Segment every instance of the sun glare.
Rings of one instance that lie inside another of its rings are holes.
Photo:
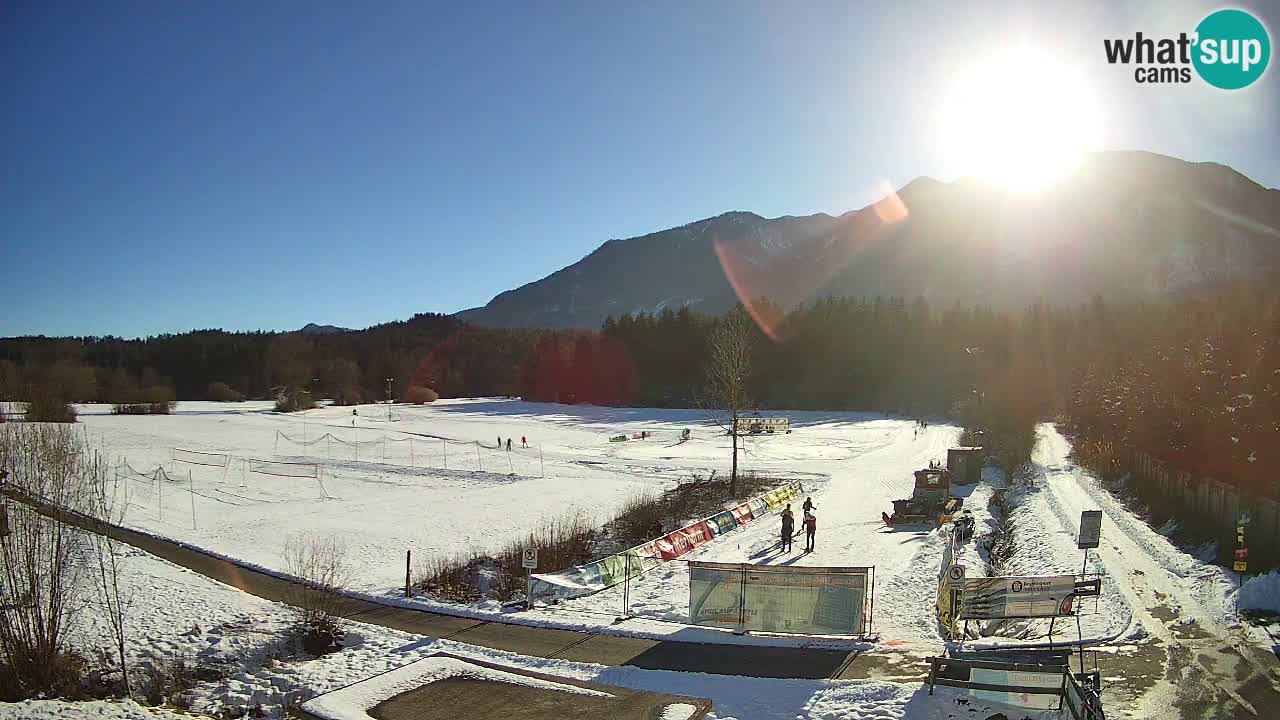
[[[1033,48],[1022,47],[991,56],[952,78],[941,116],[949,167],[955,175],[979,177],[1013,190],[1035,191],[1070,172],[1085,151],[1096,149],[1100,130],[1100,111],[1092,90],[1066,63]]]

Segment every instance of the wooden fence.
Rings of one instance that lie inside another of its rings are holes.
[[[1246,543],[1250,550],[1250,572],[1276,565],[1280,560],[1280,505],[1275,499],[1246,494],[1229,485],[1208,477],[1196,478],[1187,472],[1174,469],[1143,451],[1129,449],[1121,455],[1127,467],[1137,481],[1136,485],[1145,500],[1158,515],[1176,518],[1190,529],[1213,537],[1228,551],[1235,548],[1236,527],[1242,512],[1248,513],[1249,520],[1246,530]]]

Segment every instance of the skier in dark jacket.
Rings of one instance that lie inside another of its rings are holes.
[[[813,503],[810,497],[806,497],[806,499],[802,506],[803,512],[807,514],[813,511],[817,507]]]
[[[806,512],[804,519],[804,527],[806,535],[806,552],[811,552],[814,550],[816,530],[816,515],[810,512]]]
[[[512,440],[513,439],[509,438],[506,441],[506,449],[509,453],[510,452],[512,448]]]
[[[792,540],[794,529],[794,516],[789,503],[782,513],[781,541],[783,553],[792,551]]]

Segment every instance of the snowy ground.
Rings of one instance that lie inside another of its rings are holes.
[[[418,556],[496,547],[571,509],[601,517],[639,491],[665,488],[692,474],[728,470],[728,437],[706,424],[704,412],[691,410],[618,409],[539,404],[505,400],[459,400],[418,407],[395,406],[389,423],[385,406],[323,408],[292,415],[273,414],[265,403],[182,403],[173,417],[113,417],[99,407],[85,407],[81,416],[95,445],[143,472],[163,463],[180,481],[157,483],[125,470],[121,484],[128,489],[126,524],[272,569],[283,570],[280,549],[291,534],[314,533],[344,538],[362,572],[354,590],[389,597],[403,582],[405,548]],[[960,432],[954,425],[933,425],[917,430],[913,421],[852,412],[789,412],[793,433],[749,439],[740,465],[776,477],[802,480],[818,506],[819,528],[815,552],[777,553],[778,524],[774,518],[748,525],[692,553],[688,559],[804,565],[875,566],[875,629],[890,648],[934,646],[939,638],[931,611],[943,539],[936,530],[884,528],[879,515],[911,492],[912,471],[944,458]],[[631,613],[643,618],[610,631],[667,636],[687,619],[687,567],[674,561],[631,584]],[[243,462],[223,468],[171,462],[173,447],[244,457],[320,464],[327,500],[315,480],[245,473]],[[520,620],[569,627],[609,627],[621,610],[621,588],[521,616]],[[650,432],[649,439],[610,443],[610,435]],[[980,485],[970,504],[984,514],[988,490]],[[511,453],[495,448],[498,437],[515,439]],[[707,630],[707,640],[723,639],[728,634]],[[683,427],[693,430],[688,442],[678,440]],[[498,611],[479,605],[468,612]]]
[[[280,569],[282,547],[288,535],[302,531],[344,538],[363,572],[358,589],[379,594],[402,584],[404,550],[420,558],[500,546],[548,520],[577,510],[602,517],[638,492],[668,488],[693,473],[727,468],[727,440],[702,425],[706,415],[697,411],[661,411],[539,405],[515,401],[444,401],[427,407],[394,407],[395,422],[386,422],[386,406],[362,406],[354,418],[349,408],[325,408],[289,415],[271,413],[267,403],[180,403],[175,416],[112,417],[104,406],[82,406],[80,415],[95,445],[146,474],[162,463],[179,481],[159,484],[125,471],[128,506],[124,524],[174,538],[273,569]],[[245,472],[244,463],[234,459],[229,469],[171,462],[174,447],[260,459],[320,464],[326,499],[317,480]],[[797,437],[793,442],[757,443],[744,459],[746,468],[773,471],[794,469],[794,458],[814,455],[849,456],[848,443]],[[655,434],[647,440],[610,444],[609,435],[645,430]],[[498,437],[515,439],[511,453],[495,449]],[[692,428],[694,438],[681,444],[677,436],[682,428]],[[838,422],[850,422],[858,416],[845,413]],[[521,448],[520,437],[528,437],[530,448]]]
[[[388,425],[367,415],[386,408],[363,408],[353,432],[349,409],[325,408],[306,414],[308,439],[344,432],[405,437],[474,441],[493,434],[488,450],[495,460],[506,458],[492,447],[498,435],[526,436],[542,449],[547,477],[526,462],[525,474],[484,473],[455,466],[426,468],[423,456],[387,463],[300,454],[311,451],[280,447],[281,459],[313,459],[324,464],[330,500],[309,496],[306,483],[263,477],[244,484],[216,469],[196,468],[193,495],[171,486],[163,514],[134,488],[126,523],[277,569],[282,540],[299,529],[346,536],[367,572],[360,587],[371,594],[385,594],[401,581],[403,545],[449,551],[503,542],[571,504],[602,513],[640,487],[663,487],[685,474],[724,467],[724,440],[702,424],[694,411],[620,410],[539,405],[513,401],[459,401],[426,408],[395,408],[401,420]],[[270,659],[288,615],[279,607],[133,550],[125,561],[135,664],[141,666],[169,656],[225,664],[230,680],[197,687],[195,709],[213,713],[254,706],[280,707],[441,651],[604,684],[712,698],[718,718],[934,718],[986,708],[956,705],[961,694],[941,689],[932,699],[917,685],[878,681],[784,681],[678,673],[530,658],[353,623],[347,649],[322,659],[279,663]],[[693,552],[691,558],[733,562],[877,566],[874,653],[911,666],[942,648],[932,608],[944,538],[936,530],[885,529],[878,518],[892,499],[909,493],[911,471],[941,457],[957,439],[958,428],[939,424],[917,432],[911,422],[855,413],[792,413],[794,433],[752,442],[745,467],[804,480],[819,509],[817,548],[812,554],[776,552],[777,519],[747,525]],[[1091,554],[1089,569],[1103,575],[1104,595],[1080,622],[1086,638],[1115,640],[1111,650],[1130,653],[1150,649],[1162,664],[1164,648],[1204,647],[1216,678],[1266,677],[1271,671],[1254,654],[1218,648],[1271,647],[1265,632],[1240,626],[1233,614],[1236,587],[1230,574],[1179,549],[1134,515],[1069,460],[1070,446],[1052,425],[1042,425],[1039,430],[1030,487],[1010,490],[1018,542],[1007,571],[1034,574],[1079,571],[1081,557],[1074,540],[1081,509],[1103,510],[1102,546]],[[262,405],[192,403],[172,417],[114,417],[89,410],[83,416],[92,441],[139,468],[166,461],[173,446],[270,459],[278,428],[301,439],[301,417],[269,414]],[[687,607],[687,572],[682,562],[671,562],[631,586],[632,610],[646,617],[612,625],[621,605],[620,589],[511,617],[525,622],[653,635],[702,633],[734,642],[839,646],[839,642],[729,635],[681,626]],[[1157,678],[1155,688],[1138,690],[1128,706],[1138,716],[1159,717],[1177,698],[1176,683]],[[964,489],[980,535],[994,524],[986,503],[1006,479],[989,470],[979,485]],[[28,704],[0,706],[0,718],[68,717],[65,706]],[[145,717],[127,703],[77,706],[79,717]],[[971,575],[987,574],[989,557],[972,541],[959,549]],[[1266,604],[1278,582],[1273,577],[1256,580],[1245,599]],[[1043,642],[1044,624],[1027,623],[1018,642]],[[221,491],[271,500],[232,505],[215,499]],[[649,441],[607,442],[609,434],[654,431]],[[1170,666],[1169,679],[1192,678],[1186,665]],[[678,443],[680,428],[692,427],[693,439]],[[92,622],[80,630],[86,638],[103,628]],[[190,525],[190,502],[196,502],[196,530]]]
[[[958,709],[957,698],[965,701],[983,717],[999,709],[942,687],[931,698],[922,686],[869,680],[832,681],[759,679],[614,667],[521,656],[480,647],[422,637],[373,625],[349,622],[347,648],[319,659],[271,659],[289,615],[282,606],[248,595],[143,553],[130,550],[123,565],[124,586],[133,592],[130,609],[131,659],[135,664],[176,657],[219,665],[228,673],[226,680],[201,683],[192,690],[193,711],[219,717],[260,707],[272,717],[282,716],[285,708],[374,675],[443,652],[606,685],[709,698],[715,703],[712,718],[815,719],[881,719],[940,720]],[[0,704],[0,720],[43,720],[55,718],[146,719],[173,720],[184,715],[125,702],[70,703],[51,701]]]

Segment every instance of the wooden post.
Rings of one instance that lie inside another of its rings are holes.
[[[545,478],[545,464],[544,462],[542,449],[539,445],[539,452],[541,472],[541,477]]]
[[[483,469],[480,452],[480,445],[478,441],[476,441],[476,450],[478,467],[481,472]]]
[[[442,469],[447,470],[447,440],[442,437],[443,455],[443,465]]]
[[[157,496],[159,520],[163,520],[162,488],[163,486],[163,467],[161,466],[156,469],[155,475],[157,490]]]
[[[406,548],[406,564],[405,587],[405,596],[406,598],[410,597],[410,592],[411,578],[410,574],[411,550]]]
[[[410,449],[410,453],[411,467],[416,467],[414,455],[414,438],[410,436],[409,440],[410,444],[409,449]]]

